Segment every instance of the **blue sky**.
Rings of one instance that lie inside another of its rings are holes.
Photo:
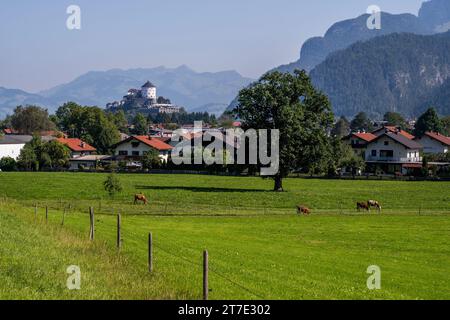
[[[18,88],[34,92],[67,82],[88,71],[118,68],[122,69],[161,66],[173,67],[185,64],[197,71],[235,70],[246,76],[256,78],[269,69],[298,59],[300,46],[308,37],[322,35],[335,22],[363,14],[369,5],[376,4],[384,11],[394,13],[407,12],[417,14],[422,0],[316,0],[312,1],[302,0],[125,0],[38,0],[3,0],[0,4],[0,87]],[[80,5],[82,30],[70,31],[66,28],[66,8],[72,4]]]

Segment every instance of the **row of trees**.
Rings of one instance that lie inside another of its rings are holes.
[[[128,134],[145,135],[149,134],[149,126],[154,123],[163,123],[174,129],[181,123],[190,123],[194,121],[201,121],[212,124],[217,123],[215,116],[207,113],[188,113],[184,111],[179,114],[150,116],[146,116],[139,113],[131,118],[122,111],[114,113],[105,111],[97,107],[82,106],[70,101],[59,107],[54,115],[49,115],[47,110],[37,106],[20,106],[16,108],[12,116],[9,116],[0,122],[0,129],[5,128],[12,128],[21,134],[31,135],[38,132],[51,131],[58,130],[67,133],[70,137],[79,138],[94,146],[102,153],[107,153],[111,151],[110,147],[119,141],[120,136],[120,132]]]
[[[395,126],[411,133],[416,136],[423,136],[424,133],[428,131],[438,132],[445,135],[450,135],[450,115],[439,119],[439,116],[434,108],[429,108],[426,112],[419,117],[414,127],[411,127],[406,120],[400,113],[392,112],[387,112],[383,118],[383,122],[389,126]],[[376,129],[373,121],[369,118],[365,112],[359,112],[351,122],[344,117],[341,117],[335,124],[331,132],[333,136],[342,137],[346,136],[351,132],[363,131],[370,132]]]

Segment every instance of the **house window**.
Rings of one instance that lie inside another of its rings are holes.
[[[385,158],[391,158],[395,155],[394,154],[393,150],[381,150],[380,153],[380,157]]]
[[[138,142],[132,142],[131,144],[133,148],[138,148],[140,143]]]
[[[132,154],[134,156],[139,156],[140,155],[139,151],[133,151]]]
[[[387,146],[389,146],[389,141],[384,141],[384,145]]]
[[[372,157],[376,157],[377,155],[377,150],[372,150],[371,153]]]
[[[122,156],[128,156],[128,151],[119,151],[119,155]]]

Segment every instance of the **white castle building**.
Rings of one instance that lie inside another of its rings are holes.
[[[132,89],[128,90],[127,95],[123,97],[123,100],[110,103],[109,102],[106,106],[107,109],[112,110],[120,108],[127,105],[131,102],[135,102],[139,105],[138,110],[144,112],[146,111],[153,114],[166,114],[179,113],[181,110],[181,108],[175,105],[171,104],[170,100],[157,96],[157,87],[148,80],[140,89]]]
[[[149,81],[147,81],[141,88],[141,94],[143,98],[151,100],[156,101],[157,97],[156,87]]]

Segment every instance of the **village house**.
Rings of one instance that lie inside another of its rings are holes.
[[[358,133],[353,133],[343,139],[344,142],[351,146],[355,153],[362,156],[363,157],[365,157],[365,153],[367,145],[369,142],[377,138],[377,136],[371,133],[361,132],[356,132]]]
[[[59,138],[55,140],[64,145],[70,150],[69,169],[71,171],[95,169],[100,163],[111,156],[100,155],[96,155],[96,148],[77,138]]]
[[[397,173],[406,174],[411,171],[422,167],[422,158],[420,154],[423,149],[422,145],[408,138],[399,132],[392,132],[387,129],[384,133],[379,135],[378,137],[367,143],[365,155],[365,159],[367,166],[367,171],[372,172]]]
[[[424,136],[415,138],[415,141],[419,143],[423,146],[423,152],[426,154],[443,154],[449,152],[450,142],[450,138],[443,135],[439,133],[431,132],[425,132]]]
[[[88,170],[95,169],[100,165],[102,165],[110,163],[111,157],[112,156],[104,155],[84,155],[86,156],[81,156],[69,159],[69,171]]]
[[[23,135],[15,134],[8,130],[11,133],[1,136],[0,137],[0,159],[5,157],[9,157],[15,160],[17,160],[20,154],[26,143],[30,142],[34,138],[30,135]],[[42,142],[46,142],[51,141],[57,139],[51,135],[41,135]],[[51,132],[42,132],[46,134]]]
[[[387,131],[394,133],[398,133],[402,135],[406,138],[410,140],[413,140],[415,137],[411,134],[404,130],[399,127],[391,126],[384,126],[372,132],[373,135],[378,136],[382,135],[383,134]]]
[[[149,136],[131,136],[125,140],[120,142],[114,146],[114,155],[117,160],[136,161],[140,161],[145,153],[153,149],[158,151],[160,156],[161,160],[167,162],[169,158],[169,153],[173,147],[157,138]]]
[[[88,144],[80,139],[76,138],[58,138],[57,141],[62,144],[69,148],[71,152],[71,158],[76,158],[84,156],[91,155],[95,154],[97,150],[92,146]]]
[[[10,134],[8,135],[0,136],[0,159],[8,157],[17,160],[22,150],[26,143],[30,142],[32,140],[32,136],[26,135],[16,135]]]

